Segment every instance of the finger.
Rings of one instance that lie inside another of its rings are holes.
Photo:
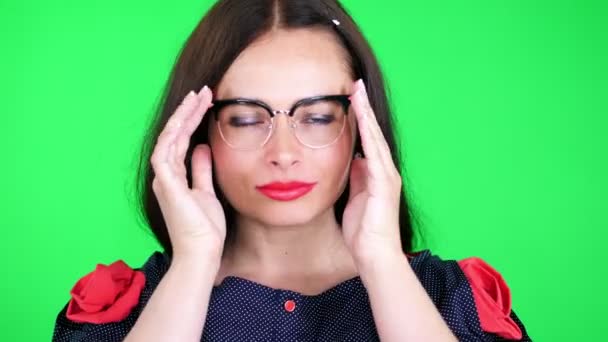
[[[186,154],[190,145],[190,141],[193,133],[197,129],[201,122],[211,103],[212,97],[210,89],[206,86],[204,86],[197,96],[199,102],[196,108],[190,112],[188,116],[184,118],[183,128],[179,133],[177,140],[177,146],[175,158],[175,163],[180,166],[184,164]]]
[[[182,127],[181,120],[196,103],[196,94],[190,91],[170,118],[157,139],[151,158],[152,166],[160,188],[164,189],[163,192],[167,192],[168,189],[175,189],[181,185],[186,184],[187,188],[187,181],[178,181],[182,178],[183,171],[176,170],[174,162],[175,148],[175,141]],[[177,173],[181,173],[179,176]]]
[[[375,140],[379,145],[378,146],[383,157],[387,157],[387,152],[390,156],[390,148],[379,125],[374,111],[369,101],[369,97],[365,86],[363,82],[359,79],[358,86],[361,92],[360,95],[361,95],[363,111],[367,114],[365,117],[369,119],[368,123],[373,136]]]
[[[182,102],[178,107],[174,113],[169,119],[159,136],[152,155],[152,160],[157,163],[168,163],[173,161],[173,158],[170,158],[169,149],[170,144],[174,142],[178,135],[182,127],[182,119],[194,105],[196,101],[196,97],[194,92],[189,92]]]
[[[181,129],[184,123],[185,118],[187,118],[196,107],[199,102],[197,95],[194,91],[190,91],[186,96],[180,105],[176,108],[174,112],[168,120],[165,126],[164,131],[171,131],[177,129]]]
[[[373,110],[369,102],[369,98],[363,82],[359,80],[356,87],[357,91],[355,96],[355,109],[359,109],[363,114],[362,124],[371,137],[369,141],[375,146],[374,153],[372,160],[376,160],[380,162],[384,168],[385,172],[395,172],[395,166],[392,157],[390,148],[379,125]]]
[[[361,139],[361,143],[365,157],[368,161],[367,165],[370,176],[376,179],[380,179],[383,174],[383,161],[380,152],[380,148],[369,121],[374,120],[369,113],[370,109],[365,103],[364,96],[357,81],[354,94],[351,97],[351,101],[358,123],[359,132]]]
[[[169,119],[166,126],[166,129],[173,130],[175,131],[175,139],[170,144],[168,151],[167,161],[170,165],[176,177],[181,182],[187,185],[186,175],[186,170],[182,157],[181,162],[178,156],[182,149],[187,149],[189,144],[189,137],[184,134],[186,128],[185,124],[189,118],[198,107],[200,100],[197,94],[191,91]]]
[[[185,123],[185,130],[188,135],[192,135],[196,130],[202,121],[207,111],[212,105],[212,101],[213,95],[211,89],[206,85],[199,91],[198,97],[200,102],[198,108],[194,112],[194,114],[189,117]]]
[[[173,171],[174,174],[182,183],[187,185],[187,178],[186,180],[187,175],[186,168],[183,162],[180,163],[176,161],[177,149],[177,137],[176,141],[171,144],[168,151],[170,160],[169,165]]]
[[[165,203],[169,202],[169,203],[185,195],[185,193],[188,189],[187,184],[184,177],[177,176],[170,164],[171,163],[156,163],[154,167],[155,178],[153,183],[156,183],[155,191],[158,201],[161,206]]]
[[[367,169],[366,160],[361,158],[355,158],[351,163],[351,167],[349,181],[349,201],[355,196],[365,190],[367,186],[366,182],[367,176]]]
[[[192,175],[193,189],[197,189],[211,193],[215,195],[212,177],[212,157],[209,145],[205,144],[200,144],[195,147],[192,157]]]

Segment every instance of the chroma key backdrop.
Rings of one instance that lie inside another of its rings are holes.
[[[418,249],[428,248],[446,260],[478,255],[497,269],[510,286],[514,308],[535,341],[605,341],[606,269],[608,218],[608,118],[608,12],[606,2],[548,0],[526,1],[376,1],[352,0],[343,2],[372,44],[383,67],[398,127],[404,161],[404,183],[424,239],[418,242]],[[0,106],[1,110],[0,225],[2,229],[1,341],[50,341],[56,315],[70,298],[69,290],[79,278],[93,270],[97,263],[109,264],[119,259],[138,268],[158,246],[136,213],[134,183],[139,146],[181,45],[212,2],[205,0],[148,1],[0,0]]]

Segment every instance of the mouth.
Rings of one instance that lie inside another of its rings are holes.
[[[256,186],[256,189],[266,196],[274,200],[283,201],[291,201],[301,197],[305,195],[313,189],[316,183],[292,182],[285,183],[279,182],[275,182],[267,184],[260,186]]]

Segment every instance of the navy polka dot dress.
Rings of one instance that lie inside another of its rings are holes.
[[[367,293],[359,277],[345,281],[318,295],[310,296],[287,290],[275,289],[242,278],[229,276],[212,291],[207,317],[202,336],[203,341],[379,341]],[[520,339],[506,338],[503,334],[485,331],[482,327],[471,287],[464,272],[456,261],[443,260],[426,250],[409,257],[410,265],[450,328],[460,341],[531,341],[524,326],[513,311],[506,317],[522,335]],[[145,274],[146,282],[137,304],[124,320],[112,323],[77,323],[66,317],[67,304],[58,314],[52,339],[57,342],[78,341],[122,341],[136,322],[145,305],[168,268],[170,261],[166,254],[155,252],[140,270]]]

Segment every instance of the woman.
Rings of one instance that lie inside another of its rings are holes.
[[[444,262],[427,250],[412,254],[413,231],[399,170],[400,162],[381,72],[371,49],[345,10],[335,0],[219,0],[201,21],[188,40],[173,71],[164,102],[143,154],[143,203],[148,221],[165,253],[155,252],[141,269],[134,270],[119,260],[109,266],[101,265],[74,286],[71,300],[57,317],[54,341],[195,341],[204,340],[249,341],[371,341],[472,341],[529,340],[524,327],[511,309],[508,288],[498,273],[478,258]],[[498,286],[488,291],[488,281]]]

